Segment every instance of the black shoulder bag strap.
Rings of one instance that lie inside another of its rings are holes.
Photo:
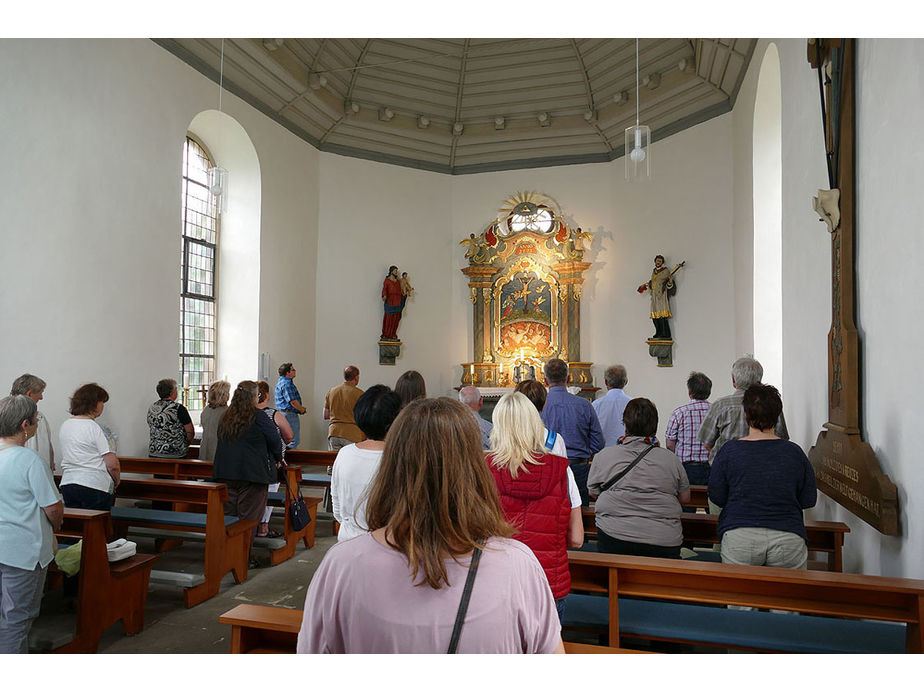
[[[625,476],[655,445],[651,444],[642,452],[622,471],[602,486],[599,495],[601,495]]]
[[[460,603],[458,609],[449,647],[446,654],[455,654],[469,604],[472,589],[478,566],[482,552],[481,548],[476,547],[473,552],[467,577]]]

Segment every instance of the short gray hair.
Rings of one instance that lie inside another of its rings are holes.
[[[604,379],[607,387],[617,389],[622,389],[628,381],[625,367],[620,364],[619,364],[608,367],[605,371]]]
[[[30,398],[22,394],[7,396],[0,401],[0,437],[8,437],[16,435],[22,428],[23,422],[34,422],[37,414],[37,404]]]
[[[40,378],[34,375],[26,373],[16,379],[13,383],[10,394],[13,395],[24,395],[28,392],[38,393],[45,389],[47,383]]]
[[[481,395],[478,389],[472,386],[465,386],[459,392],[459,400],[468,407],[476,407],[481,399]]]
[[[760,383],[763,376],[763,369],[761,364],[755,359],[751,357],[743,357],[736,360],[732,367],[732,376],[736,389],[744,390],[752,385]]]

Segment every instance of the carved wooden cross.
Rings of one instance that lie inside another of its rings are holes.
[[[828,386],[829,418],[809,455],[815,469],[819,489],[884,534],[899,534],[896,486],[882,472],[874,451],[861,437],[861,404],[859,374],[859,338],[856,326],[855,257],[856,220],[855,211],[855,39],[811,39],[808,46],[808,62],[818,71],[830,190],[819,190],[813,206],[828,227],[832,240],[832,318],[828,338]]]

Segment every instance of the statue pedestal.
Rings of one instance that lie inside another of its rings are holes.
[[[650,339],[645,341],[649,346],[649,355],[658,359],[658,367],[672,367],[672,347],[675,342],[671,339],[664,340],[662,339]]]
[[[381,340],[378,342],[379,350],[379,361],[380,365],[395,365],[395,361],[400,352],[400,348],[403,343],[399,340]]]

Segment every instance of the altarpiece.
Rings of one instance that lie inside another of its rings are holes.
[[[519,192],[507,199],[495,219],[476,237],[474,233],[459,243],[467,246],[465,256],[470,263],[460,271],[468,277],[473,314],[473,362],[463,364],[462,385],[473,385],[482,388],[508,388],[525,379],[542,379],[542,365],[551,358],[560,358],[569,364],[569,384],[580,387],[582,396],[592,399],[597,388],[592,385],[591,362],[581,361],[580,310],[584,276],[591,264],[584,261],[585,245],[593,235],[567,223],[559,207],[549,196],[535,192]]]

